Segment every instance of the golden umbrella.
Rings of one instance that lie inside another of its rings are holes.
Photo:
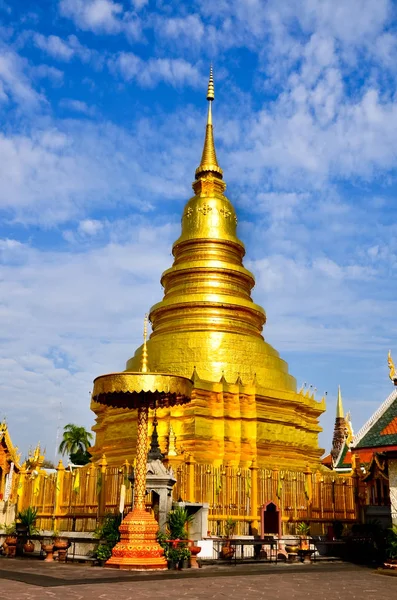
[[[147,317],[145,317],[143,354],[141,372],[122,372],[99,376],[94,381],[92,396],[94,401],[114,408],[137,409],[138,417],[136,456],[136,469],[134,485],[134,508],[124,519],[120,526],[120,540],[113,549],[111,558],[107,561],[106,566],[132,570],[160,570],[168,568],[163,550],[157,541],[158,524],[153,515],[145,510],[146,474],[148,434],[148,415],[149,409],[168,407],[186,403],[190,400],[193,382],[187,378],[169,374],[148,372],[146,340],[147,334]]]

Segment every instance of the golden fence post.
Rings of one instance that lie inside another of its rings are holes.
[[[60,509],[63,496],[65,468],[60,458],[57,468],[56,466],[57,475],[56,473],[55,493],[54,514],[53,516],[56,517],[61,514],[61,509]]]
[[[360,466],[359,455],[352,455],[352,468],[353,472],[352,476],[353,490],[354,518],[360,522],[364,522],[362,511],[360,503]]]
[[[256,536],[259,532],[258,506],[258,468],[257,463],[255,458],[254,458],[249,468],[251,472],[251,515],[253,518],[251,522],[251,533]]]
[[[304,473],[305,479],[305,494],[307,502],[307,516],[308,520],[311,520],[312,514],[312,501],[313,495],[312,476],[312,472],[308,464]]]
[[[30,504],[28,503],[25,504],[25,487],[27,475],[26,461],[21,466],[19,473],[17,491],[17,500],[16,513],[22,510]]]
[[[195,502],[195,466],[196,462],[192,456],[189,453],[186,460],[187,472],[187,496],[186,500],[190,502]]]
[[[97,463],[100,470],[99,477],[99,482],[98,505],[98,516],[102,518],[105,514],[106,508],[106,472],[108,463],[107,462],[105,454],[103,454],[101,459]]]

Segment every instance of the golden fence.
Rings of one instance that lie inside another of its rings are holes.
[[[208,504],[209,529],[213,535],[223,534],[225,520],[230,517],[237,521],[237,534],[250,534],[255,528],[259,529],[263,507],[270,502],[274,503],[281,512],[283,533],[294,533],[296,524],[301,521],[310,522],[312,535],[326,534],[327,526],[336,520],[351,524],[358,520],[362,495],[362,484],[358,475],[344,476],[332,473],[261,469],[254,466],[243,468],[228,466],[214,467],[210,465],[201,465],[187,459],[174,470],[177,481],[173,490],[173,500]],[[124,513],[129,511],[133,501],[131,484],[127,478],[132,472],[132,467],[127,463],[119,467],[108,467],[105,457],[98,463],[71,470],[61,466],[54,472],[43,471],[21,472],[13,493],[17,502],[17,510],[32,506],[37,508],[39,517],[37,525],[40,529],[54,529],[64,531],[93,531],[106,513],[118,513],[123,485]]]

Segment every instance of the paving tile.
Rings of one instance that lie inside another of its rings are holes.
[[[121,600],[186,600],[221,600],[233,598],[233,600],[296,600],[388,600],[397,600],[397,578],[380,576],[368,569],[340,563],[324,565],[282,565],[278,566],[262,565],[241,565],[226,567],[206,567],[197,571],[193,571],[135,574],[79,565],[50,565],[37,561],[0,559],[0,600]]]

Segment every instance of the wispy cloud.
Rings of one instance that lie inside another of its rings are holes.
[[[69,62],[72,58],[77,57],[84,62],[90,61],[97,53],[82,45],[75,35],[70,35],[65,39],[55,35],[46,36],[37,32],[32,32],[33,43],[44,52],[55,59],[62,61]]]
[[[29,78],[25,73],[26,65],[26,61],[10,48],[0,43],[0,102],[14,102],[21,108],[28,110],[37,109],[45,100],[43,95],[35,90]]]
[[[87,116],[95,116],[96,110],[94,106],[89,106],[84,102],[80,100],[65,98],[60,101],[60,106],[71,111],[83,114]]]
[[[109,59],[108,64],[111,71],[116,74],[120,74],[123,79],[127,81],[135,80],[144,87],[154,87],[158,82],[163,81],[173,86],[188,85],[196,88],[202,81],[198,68],[183,59],[170,59],[166,58],[151,59],[144,61],[134,54],[127,52],[123,52],[117,56]]]
[[[117,34],[123,32],[130,38],[135,39],[141,37],[141,27],[139,19],[134,11],[124,11],[123,4],[110,0],[60,0],[59,7],[61,16],[72,19],[77,26],[83,30],[89,30],[96,33]],[[138,1],[136,6],[139,8],[144,4]]]

